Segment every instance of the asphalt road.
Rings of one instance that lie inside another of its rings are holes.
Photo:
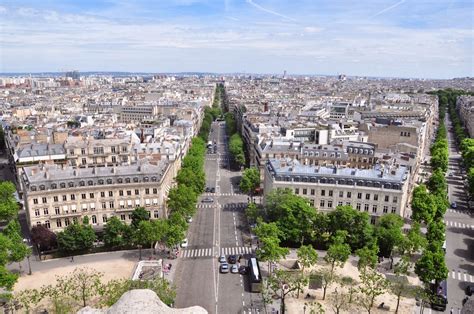
[[[452,132],[448,131],[449,155],[449,163],[447,181],[449,186],[448,191],[449,203],[456,202],[457,209],[449,208],[445,214],[446,230],[446,263],[449,271],[448,278],[448,304],[446,312],[448,312],[452,309],[455,314],[462,306],[462,300],[465,296],[464,289],[469,284],[474,284],[474,224],[473,213],[467,209],[467,192],[463,184],[462,176],[460,173],[461,157],[458,153],[458,149],[455,144],[454,135]],[[448,130],[451,128],[451,124],[447,117],[446,125]]]
[[[249,236],[248,228],[244,213],[244,209],[247,202],[247,196],[242,194],[238,190],[238,184],[241,173],[237,171],[231,171],[229,167],[229,157],[224,122],[220,123],[213,123],[210,139],[217,144],[217,154],[206,154],[205,168],[207,187],[216,187],[216,193],[206,193],[201,197],[212,197],[215,201],[211,203],[198,203],[197,213],[193,219],[188,232],[188,247],[181,249],[175,277],[175,283],[178,291],[176,301],[176,308],[198,305],[203,307],[210,313],[255,313],[258,307],[262,313],[262,302],[259,295],[249,293],[246,283],[246,277],[239,274],[219,274],[218,256],[222,254],[227,256],[231,254],[240,254],[244,256],[241,263],[245,263],[245,258],[253,253],[248,240]]]

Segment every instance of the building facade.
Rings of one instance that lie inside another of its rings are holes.
[[[151,218],[159,218],[166,217],[165,204],[167,196],[167,189],[172,179],[168,174],[170,167],[170,162],[164,161],[156,165],[145,163],[134,165],[111,167],[77,168],[57,165],[39,165],[21,168],[21,184],[23,188],[27,219],[30,228],[37,225],[44,225],[53,231],[61,231],[70,224],[81,221],[86,215],[94,228],[101,229],[107,222],[110,217],[115,216],[127,223],[131,223],[131,214],[136,207],[144,207],[149,213]]]
[[[368,212],[371,217],[371,222],[375,224],[376,218],[388,213],[395,213],[405,218],[409,173],[405,167],[401,167],[390,169],[379,168],[367,169],[343,168],[302,165],[296,162],[286,162],[272,159],[268,161],[265,168],[264,181],[265,196],[274,189],[283,188],[289,188],[296,194],[307,198],[312,206],[323,212],[332,210],[341,205],[349,205],[357,210]]]

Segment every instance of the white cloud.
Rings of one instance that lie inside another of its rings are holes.
[[[304,30],[307,33],[317,33],[322,31],[323,29],[324,28],[312,27],[305,27]]]
[[[290,17],[272,10],[266,8],[256,3],[252,0],[246,0],[247,3],[253,6],[259,10],[270,14],[276,16],[283,18],[283,19],[295,22],[297,22],[296,20]]]

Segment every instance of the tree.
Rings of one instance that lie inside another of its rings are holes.
[[[275,295],[278,295],[281,302],[281,313],[284,314],[286,310],[286,306],[285,302],[287,295],[288,295],[302,288],[302,286],[307,285],[308,281],[308,277],[300,273],[294,273],[281,270],[276,270],[272,277],[268,277],[268,287],[272,290]]]
[[[310,245],[302,245],[301,247],[297,249],[297,253],[298,261],[302,266],[302,270],[303,274],[306,267],[310,267],[316,264],[318,259],[318,255],[316,250]]]
[[[333,238],[333,243],[329,247],[325,256],[324,259],[331,267],[331,273],[333,273],[335,266],[342,267],[349,258],[351,252],[350,248],[348,244],[344,243],[347,232],[343,231],[339,231]]]
[[[107,223],[104,227],[104,232],[103,239],[106,246],[111,247],[121,247],[127,244],[130,236],[130,230],[128,226],[117,217],[114,216],[109,219]]]
[[[67,289],[68,293],[73,299],[82,303],[82,307],[86,307],[88,302],[92,298],[98,295],[102,288],[101,280],[103,276],[103,274],[92,269],[82,268],[76,268],[71,275],[63,277],[58,277],[57,281],[61,283],[58,285],[67,287],[70,289]]]
[[[427,241],[425,237],[421,231],[420,223],[416,222],[412,222],[411,227],[404,239],[399,247],[399,253],[402,255],[408,254],[410,258],[417,252],[422,249],[426,247]]]
[[[14,196],[16,189],[13,183],[9,181],[2,181],[0,184],[0,221],[9,221],[16,218],[18,211],[19,207],[17,202]]]
[[[260,247],[256,251],[257,258],[261,260],[268,262],[268,267],[271,274],[271,263],[276,262],[285,257],[289,252],[289,248],[280,247],[280,240],[275,237],[267,237],[265,238],[260,238]]]
[[[380,252],[381,255],[387,257],[391,257],[393,249],[397,246],[401,245],[404,237],[402,231],[403,223],[403,219],[399,215],[395,214],[386,214],[381,216],[377,224],[375,231]]]
[[[17,281],[18,279],[18,274],[12,273],[3,265],[5,264],[0,264],[0,287],[4,288],[9,291],[13,289],[13,287]]]
[[[360,275],[361,281],[361,285],[359,288],[361,295],[359,299],[360,304],[367,310],[369,314],[371,313],[371,310],[377,297],[381,295],[386,291],[388,287],[388,283],[386,279],[380,274],[375,270],[371,269],[367,269],[367,271],[362,272]]]
[[[33,306],[38,305],[38,304],[42,299],[42,293],[36,289],[27,289],[18,292],[14,294],[12,300],[14,304],[16,303],[22,306],[26,313],[29,313]]]
[[[239,186],[241,191],[245,193],[249,194],[252,196],[256,189],[260,187],[260,173],[258,169],[254,167],[252,167],[244,170]]]
[[[43,225],[36,225],[38,226],[33,226],[31,230],[31,239],[32,241],[36,246],[40,254],[42,250],[48,250],[53,248],[57,246],[57,238],[56,234],[49,229],[47,228]]]
[[[182,168],[178,173],[176,180],[177,181],[179,185],[185,185],[193,189],[196,195],[200,194],[204,191],[205,185],[205,174],[203,170],[196,172],[189,168]]]
[[[356,292],[355,287],[357,286],[358,282],[353,279],[352,277],[348,276],[342,276],[344,277],[340,278],[340,284],[344,286],[344,287],[348,287],[349,297],[348,303],[351,304],[353,300],[354,293]]]
[[[133,228],[137,229],[141,221],[148,221],[150,218],[149,213],[145,208],[141,207],[137,207],[132,213],[132,220],[131,224],[133,227]]]
[[[472,168],[469,168],[467,176],[468,186],[469,184],[469,195],[470,193],[471,197],[474,197],[474,167],[470,167]],[[473,160],[474,158],[474,153],[473,155]]]
[[[346,243],[350,245],[352,251],[354,251],[363,247],[368,243],[373,242],[373,227],[370,222],[369,216],[367,212],[361,212],[356,210],[349,205],[337,206],[336,210],[332,211],[327,214],[329,221],[328,226],[328,230],[331,236],[335,234],[339,230],[343,230],[347,231]]]
[[[416,186],[413,191],[412,203],[411,203],[413,214],[412,212],[412,217],[415,221],[419,222],[423,222],[427,223],[431,221],[433,218],[436,207],[434,200],[427,190],[425,185]]]
[[[329,300],[333,307],[335,313],[338,314],[342,311],[353,309],[354,308],[350,306],[350,296],[342,289],[340,289],[336,288],[329,296]]]
[[[315,273],[315,275],[319,277],[321,280],[323,291],[323,298],[321,299],[325,300],[326,296],[327,288],[329,287],[335,282],[339,280],[339,277],[332,271],[324,267]]]
[[[67,253],[70,253],[78,251],[83,251],[92,248],[93,244],[96,239],[96,235],[91,225],[71,224],[65,230],[58,233],[57,238],[58,245],[60,250]]]
[[[436,242],[441,246],[442,244],[445,240],[445,224],[443,220],[439,219],[433,221],[428,224],[427,229],[426,238],[429,243],[432,243]]]
[[[166,229],[167,230],[164,241],[167,247],[170,248],[182,242],[185,237],[185,230],[182,226],[174,224],[170,220],[166,220],[167,224]]]
[[[442,280],[446,279],[448,274],[448,270],[445,263],[445,258],[444,253],[439,246],[435,245],[429,245],[424,251],[422,255],[415,264],[415,272],[423,283],[428,286],[430,282],[434,281],[437,286]]]
[[[270,223],[266,223],[261,220],[257,220],[257,225],[254,230],[255,235],[260,239],[267,238],[275,238],[279,239],[281,237],[282,233],[282,232],[278,227],[277,223],[274,222]]]
[[[172,188],[169,192],[167,205],[171,210],[178,211],[185,216],[191,216],[195,214],[196,208],[197,196],[194,189],[186,185],[180,184],[177,188]]]
[[[374,243],[357,250],[356,254],[359,258],[358,263],[358,267],[359,271],[364,271],[368,267],[375,269],[378,259],[378,254],[379,250],[378,246]]]
[[[260,211],[256,204],[252,202],[250,203],[249,203],[245,211],[246,216],[248,220],[252,222],[256,222],[258,220],[256,219],[260,217]]]
[[[29,255],[31,255],[31,249],[27,245],[23,243],[23,239],[21,235],[21,228],[19,223],[17,219],[12,219],[7,225],[3,231],[3,234],[10,240],[8,249],[9,253],[8,260],[10,262],[17,262],[19,263],[25,259]],[[21,271],[21,264],[19,264],[20,269]]]
[[[430,192],[434,194],[439,195],[445,196],[447,192],[447,184],[444,173],[439,169],[436,169],[430,177],[426,185]]]
[[[401,261],[395,265],[395,270],[394,272],[396,276],[391,279],[389,287],[392,293],[397,296],[397,303],[395,313],[398,313],[400,300],[402,295],[409,295],[412,289],[408,281],[406,276],[407,276],[409,272],[410,263],[408,257],[402,257]]]

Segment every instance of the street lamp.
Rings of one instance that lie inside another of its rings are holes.
[[[32,275],[32,273],[30,261],[30,256],[28,253],[27,258],[28,266],[29,272],[28,270],[28,275]]]
[[[140,244],[138,244],[139,252],[139,259],[141,262],[142,258],[142,253],[141,248],[142,250],[142,245]]]

